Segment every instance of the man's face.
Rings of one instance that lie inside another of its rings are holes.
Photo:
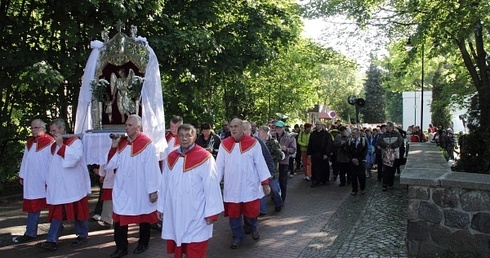
[[[30,126],[32,136],[35,137],[39,137],[45,134],[45,130],[41,127],[41,123],[38,121],[35,121],[31,122],[31,128]]]
[[[311,127],[305,127],[304,131],[307,133],[310,133],[311,131]]]
[[[258,131],[259,138],[263,140],[263,141],[267,140],[268,136],[269,135],[265,132],[261,130]]]
[[[315,129],[319,131],[323,128],[322,124],[317,122],[316,124],[315,122]]]
[[[178,129],[178,127],[183,123],[179,122],[175,123],[171,122],[170,123],[170,130],[173,135],[177,135]]]
[[[51,126],[50,124],[50,133],[52,136],[61,135],[65,133],[65,131],[62,127],[58,127],[56,124],[52,124]]]
[[[141,128],[137,123],[136,118],[132,117],[129,117],[125,124],[125,129],[128,136],[132,139],[134,139],[137,135],[140,132]]]
[[[229,131],[229,124],[227,123],[223,123],[222,126],[223,131]]]
[[[208,138],[210,135],[210,131],[212,130],[208,129],[204,129],[202,130],[201,131],[201,132],[205,138]]]
[[[191,130],[180,130],[177,135],[178,138],[180,143],[181,148],[184,150],[188,149],[195,141],[196,140],[196,136],[194,132]]]
[[[237,140],[241,138],[244,133],[243,127],[241,123],[238,121],[232,121],[230,125],[230,128],[231,136]]]
[[[276,126],[275,129],[277,135],[282,135],[284,131],[284,128],[282,127]]]
[[[392,132],[394,130],[394,126],[387,125],[386,127],[386,131],[388,132]]]
[[[358,139],[360,135],[360,132],[356,130],[353,130],[351,133],[353,138],[356,139]]]
[[[274,129],[275,129],[275,122],[277,121],[271,120],[269,122],[269,128]]]

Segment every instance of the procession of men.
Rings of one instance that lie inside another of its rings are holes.
[[[182,117],[174,116],[170,121],[171,129],[165,136],[171,143],[165,153],[157,153],[151,139],[143,133],[141,117],[137,115],[129,115],[125,123],[125,134],[111,134],[111,146],[107,151],[106,164],[100,164],[106,169],[114,171],[112,224],[116,249],[109,256],[113,258],[126,256],[129,252],[128,229],[130,225],[139,225],[139,240],[132,252],[138,254],[145,252],[149,247],[151,225],[162,220],[161,237],[167,241],[166,252],[177,257],[205,257],[208,247],[208,240],[213,236],[213,224],[221,215],[228,217],[231,230],[230,249],[238,249],[246,239],[246,234],[251,234],[252,241],[260,240],[258,217],[266,214],[259,212],[271,191],[270,184],[274,183],[274,192],[272,196],[276,213],[280,212],[285,200],[287,185],[286,180],[279,188],[276,171],[281,171],[280,160],[295,152],[296,142],[287,130],[283,121],[274,122],[276,136],[253,137],[250,128],[250,122],[235,118],[229,122],[229,136],[222,139],[217,137],[218,145],[208,148],[209,143],[199,145],[195,142],[200,136],[194,126],[183,123]],[[88,224],[89,214],[88,196],[91,192],[89,175],[84,156],[82,142],[78,136],[68,134],[65,121],[57,118],[50,123],[48,135],[45,122],[36,118],[31,125],[32,136],[27,142],[19,176],[24,184],[24,209],[28,214],[26,231],[23,236],[13,237],[12,242],[17,243],[32,241],[37,238],[37,226],[41,209],[49,207],[48,219],[50,226],[46,241],[37,243],[37,247],[50,251],[57,251],[64,220],[74,220],[76,238],[69,244],[73,249],[83,246],[90,240]],[[312,162],[311,182],[311,188],[330,182],[330,166],[335,150],[334,139],[321,121],[316,121],[314,132],[307,145],[305,159]],[[352,182],[352,195],[365,192],[365,167],[367,145],[361,130],[352,127],[352,135],[345,139],[348,165],[340,169],[340,185]],[[266,157],[270,154],[263,141],[269,138],[276,140],[278,150],[283,151],[269,169]],[[403,140],[399,135],[390,134],[389,143],[381,142],[378,147],[387,149],[388,153],[399,147]],[[393,185],[392,163],[384,163],[385,177],[382,191]],[[210,125],[205,123],[202,131],[209,136]],[[267,132],[273,128],[262,125],[261,129]],[[284,165],[284,176],[289,172]],[[389,129],[393,127],[393,123],[388,123]],[[288,143],[282,139],[292,139]]]

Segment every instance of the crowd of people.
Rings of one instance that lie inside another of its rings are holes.
[[[382,192],[393,188],[395,175],[406,160],[407,133],[390,122],[374,128],[360,128],[354,125],[342,125],[339,119],[329,126],[321,121],[294,126],[292,131],[285,121],[272,119],[263,125],[237,118],[221,124],[222,129],[214,131],[210,123],[202,123],[198,130],[190,124],[185,124],[182,117],[176,115],[170,119],[169,128],[165,136],[168,146],[164,153],[157,153],[151,139],[143,133],[141,118],[137,115],[130,115],[125,122],[126,135],[113,135],[105,164],[93,164],[89,166],[85,163],[82,141],[75,135],[66,135],[66,122],[58,118],[49,123],[49,135],[46,124],[38,118],[31,122],[32,137],[27,141],[19,175],[24,191],[23,209],[27,214],[27,224],[25,234],[12,239],[16,244],[37,239],[37,228],[41,209],[48,208],[50,226],[46,241],[36,244],[40,248],[52,251],[57,250],[59,237],[62,232],[64,220],[74,220],[76,237],[70,245],[76,248],[87,243],[89,213],[88,196],[91,192],[90,170],[100,183],[99,203],[92,217],[102,225],[113,227],[116,250],[109,256],[115,258],[128,255],[128,226],[134,224],[139,225],[139,243],[132,253],[137,254],[147,251],[152,227],[161,230],[161,237],[167,241],[167,252],[177,257],[205,257],[208,239],[212,237],[213,224],[222,212],[228,219],[232,233],[230,248],[238,249],[249,234],[255,242],[260,239],[258,217],[267,215],[267,205],[270,200],[276,212],[280,212],[286,204],[288,179],[301,172],[304,180],[313,188],[325,185],[344,187],[348,185],[352,188],[351,195],[365,194],[367,178],[376,170],[378,181],[382,181]],[[408,135],[418,134],[414,129]]]

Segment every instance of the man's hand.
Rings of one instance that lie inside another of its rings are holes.
[[[160,221],[163,221],[163,213],[162,213],[158,211],[157,212],[157,216]]]
[[[214,223],[214,222],[215,221],[210,218],[206,218],[205,220],[207,225],[210,225]]]
[[[158,197],[158,192],[154,192],[149,194],[149,199],[151,203],[153,203],[157,201]]]
[[[61,134],[55,134],[53,137],[57,146],[61,147],[63,144],[63,136],[62,138]]]
[[[359,163],[358,159],[354,158],[353,157],[352,162],[356,167],[357,165],[358,167]]]
[[[271,193],[271,189],[269,185],[263,185],[263,190],[265,195],[269,195]]]
[[[118,138],[110,138],[112,139],[112,143],[111,147],[114,148],[116,148],[118,145],[121,139],[121,137],[116,137]]]
[[[323,155],[323,160],[324,160],[328,159],[328,155]]]

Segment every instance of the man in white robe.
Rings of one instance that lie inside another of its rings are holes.
[[[224,210],[219,180],[214,158],[207,150],[195,144],[197,133],[195,127],[183,123],[178,130],[178,137],[180,144],[180,148],[170,153],[164,167],[163,176],[158,204],[159,215],[163,222],[162,238],[167,240],[167,253],[173,253],[175,258],[181,258],[185,253],[187,257],[200,257],[204,258],[207,250],[208,239],[212,237],[213,224],[218,218],[218,214]]]
[[[114,237],[116,244],[116,250],[110,257],[121,257],[127,254],[128,242],[127,237],[129,224],[139,224],[139,237],[138,246],[134,249],[133,253],[138,254],[147,250],[150,236],[150,224],[158,222],[156,210],[156,204],[160,183],[161,173],[158,164],[157,154],[151,139],[141,132],[141,118],[137,115],[130,115],[127,120],[125,125],[127,137],[120,137],[112,140],[112,145],[108,155],[108,162],[104,169],[115,169],[115,177],[112,195],[113,204],[114,232]]]
[[[44,249],[52,251],[57,250],[57,244],[62,225],[63,220],[75,220],[75,233],[78,237],[69,245],[73,247],[78,247],[87,243],[89,210],[87,195],[91,193],[90,177],[83,153],[83,147],[82,142],[77,136],[67,137],[63,137],[66,133],[66,122],[62,119],[55,119],[50,124],[50,134],[53,135],[55,141],[51,146],[50,150],[52,156],[49,164],[49,168],[46,183],[47,188],[46,201],[50,205],[48,219],[51,222],[46,241],[36,245]]]
[[[19,180],[21,185],[23,185],[23,211],[27,212],[27,223],[24,235],[12,238],[13,243],[20,243],[29,241],[37,238],[38,225],[41,209],[46,208],[46,176],[48,172],[48,166],[51,156],[50,151],[50,147],[54,140],[51,136],[46,133],[46,123],[40,119],[36,119],[31,122],[31,132],[32,136],[27,140],[19,172]]]
[[[169,154],[173,151],[179,148],[180,145],[179,140],[177,136],[177,133],[179,126],[183,124],[183,118],[179,116],[173,116],[170,121],[170,127],[168,131],[166,132],[165,137],[168,146],[167,147],[164,152],[160,154],[160,160],[162,160],[162,164],[161,165],[163,170],[163,165]]]
[[[246,226],[252,233],[252,238],[257,241],[260,237],[257,227],[257,217],[259,216],[260,200],[264,195],[268,195],[271,190],[269,184],[270,173],[262,153],[261,146],[255,138],[245,135],[242,120],[235,118],[230,124],[231,136],[223,140],[220,146],[216,162],[219,176],[224,182],[224,191],[223,191],[225,210],[225,216],[229,216],[229,221],[233,234],[233,241],[230,247],[234,249],[238,248],[245,237],[243,226],[243,219],[245,220]]]

